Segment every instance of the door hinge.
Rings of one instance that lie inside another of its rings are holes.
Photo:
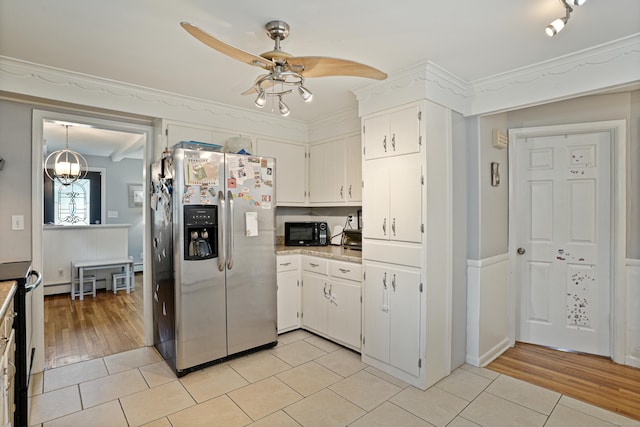
[[[363,335],[362,340],[362,344],[365,345],[365,338]]]
[[[165,136],[168,136],[168,128],[169,127],[165,128]]]
[[[421,175],[421,185],[424,185],[424,175]]]
[[[300,312],[297,312],[297,317],[299,320],[300,316]]]
[[[364,188],[364,180],[362,180],[361,183],[361,188],[365,189]]]
[[[300,280],[297,280],[297,287],[300,287]]]
[[[363,155],[366,155],[366,147],[363,147]]]
[[[418,366],[420,369],[422,365],[422,361],[421,358],[419,358],[418,362]]]
[[[420,283],[419,290],[422,294],[423,291],[423,283]]]
[[[419,146],[422,146],[422,136],[418,136],[420,137],[418,138],[419,140],[418,143],[419,141]]]
[[[366,280],[366,272],[367,271],[363,272],[363,279]]]
[[[421,232],[424,233],[424,224],[421,224]]]
[[[363,302],[362,297],[361,295],[360,297],[360,302],[362,303]]]
[[[363,134],[366,133],[366,126],[363,125],[362,130]]]
[[[422,116],[422,112],[420,110],[418,113],[418,120],[421,120]]]

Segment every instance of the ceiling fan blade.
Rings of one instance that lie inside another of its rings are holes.
[[[272,61],[264,58],[244,51],[227,44],[208,34],[199,28],[187,22],[181,22],[180,25],[195,38],[210,47],[230,57],[250,65],[259,66],[266,69],[272,69],[276,64]]]
[[[262,74],[264,75],[259,75],[256,79],[253,85],[248,89],[241,93],[241,95],[249,95],[257,93],[255,88],[255,84],[262,78],[268,75],[269,74]],[[262,88],[266,90],[274,86],[275,84],[272,80],[267,80],[262,83]]]
[[[326,57],[291,57],[286,60],[292,70],[300,73],[305,77],[345,76],[352,76],[383,80],[387,78],[387,74],[381,71],[369,66],[352,61]]]

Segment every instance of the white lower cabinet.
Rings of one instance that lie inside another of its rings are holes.
[[[282,256],[277,256],[277,315],[278,333],[281,333],[296,329],[300,327],[300,260],[299,255],[284,255]]]
[[[304,255],[302,265],[302,327],[355,350],[360,351],[361,331],[361,264],[323,259]],[[341,270],[346,272],[344,275]]]
[[[419,272],[406,268],[386,264],[365,262],[364,267],[365,274],[364,289],[365,324],[363,330],[364,336],[362,352],[364,357],[370,357],[414,376],[418,376],[421,363],[420,353],[421,283],[421,276]]]

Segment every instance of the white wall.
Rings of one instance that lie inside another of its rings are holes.
[[[5,158],[5,165],[0,174],[0,242],[0,262],[7,262],[31,260],[32,256],[31,232],[31,109],[29,105],[0,100],[0,157]],[[12,231],[11,224],[11,215],[24,215],[24,230],[18,231]]]

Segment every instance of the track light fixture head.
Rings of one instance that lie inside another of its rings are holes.
[[[545,33],[550,37],[554,36],[564,28],[570,17],[571,12],[573,12],[571,5],[580,6],[588,0],[559,0],[565,8],[566,13],[564,18],[559,18],[553,21],[545,27]]]

